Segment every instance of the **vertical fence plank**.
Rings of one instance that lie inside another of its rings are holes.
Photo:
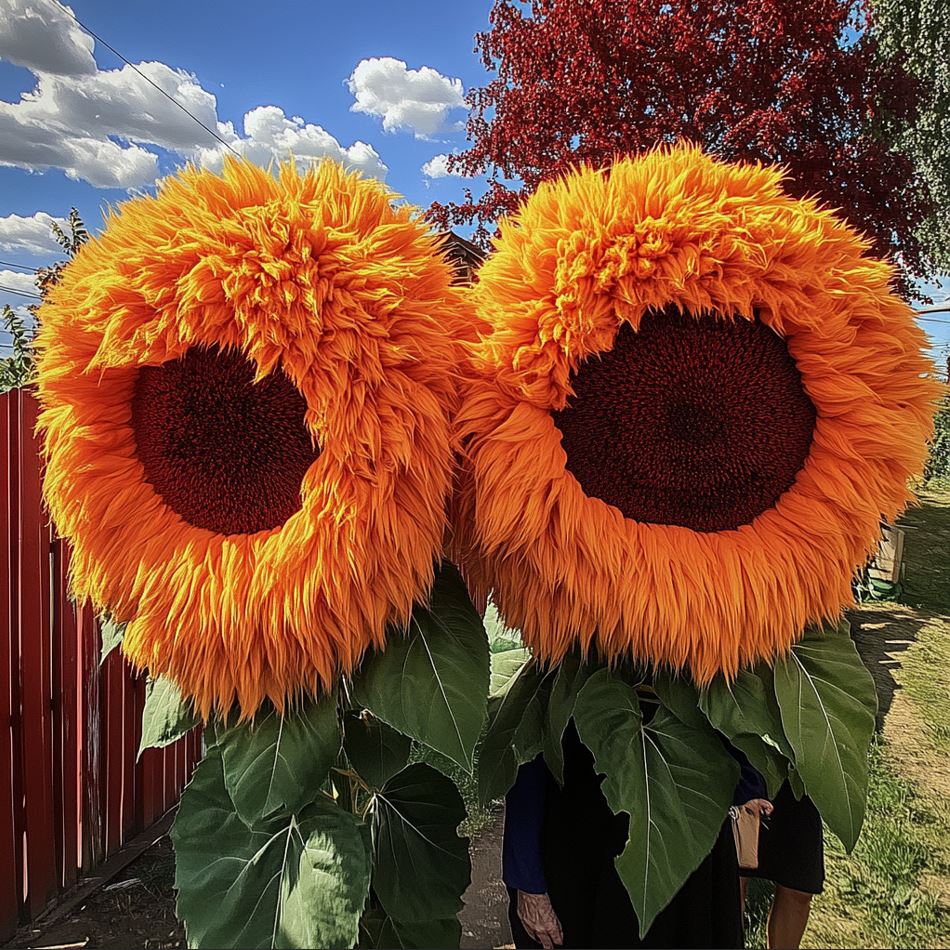
[[[11,512],[10,472],[13,455],[11,451],[10,394],[2,394],[0,398],[0,451],[4,463],[0,467],[0,941],[7,939],[15,932],[18,920],[21,887],[15,858],[18,848],[14,806],[14,761],[13,757],[14,699],[13,678],[18,675],[18,662],[12,650],[11,635],[15,627],[11,617],[12,589],[10,548]]]
[[[69,548],[64,540],[54,541],[53,610],[54,645],[58,646],[54,658],[56,711],[55,720],[59,733],[58,739],[60,779],[59,783],[62,807],[61,875],[63,888],[71,886],[78,879],[79,830],[81,826],[80,773],[78,726],[80,722],[78,669],[79,665],[78,632],[76,609],[69,597],[68,583],[69,563]]]
[[[24,392],[21,396],[19,420],[21,445],[20,467],[19,556],[20,585],[19,624],[22,688],[23,742],[28,761],[24,776],[26,816],[28,907],[33,916],[40,912],[57,889],[53,804],[50,626],[50,540],[41,500],[39,455],[33,438],[38,408],[32,395]]]
[[[125,671],[118,651],[113,651],[104,664],[105,684],[104,756],[105,762],[104,788],[106,797],[105,820],[106,824],[105,855],[110,855],[121,846],[123,830],[122,816],[124,783],[123,759],[124,707],[125,698],[124,691]]]
[[[82,684],[81,726],[79,731],[82,799],[82,821],[80,839],[82,843],[82,868],[87,874],[102,861],[105,853],[105,795],[104,770],[102,696],[101,686],[103,678],[100,668],[100,633],[91,606],[83,604],[77,615],[80,675]]]
[[[176,799],[176,772],[175,751],[173,745],[163,749],[163,770],[164,774],[163,801],[163,809],[166,810],[171,806]]]
[[[157,749],[148,749],[143,754],[140,761],[142,778],[139,797],[141,803],[143,827],[147,827],[163,814],[163,790],[162,751]]]
[[[123,660],[124,715],[123,740],[123,799],[122,822],[123,842],[134,836],[135,832],[142,829],[137,823],[136,790],[136,757],[141,716],[140,680],[134,676],[128,663]]]
[[[20,549],[19,544],[20,522],[20,461],[23,449],[20,437],[20,412],[21,390],[9,392],[7,405],[9,461],[7,473],[9,481],[9,535],[7,539],[10,573],[10,646],[13,668],[10,681],[11,707],[13,779],[12,783],[15,842],[13,861],[18,893],[18,903],[22,905],[26,890],[26,851],[25,838],[26,822],[23,779],[24,767],[22,695],[22,680],[19,627],[20,581]]]

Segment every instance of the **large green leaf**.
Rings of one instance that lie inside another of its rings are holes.
[[[873,680],[864,665],[844,625],[836,631],[809,631],[774,668],[775,688],[785,734],[794,751],[795,767],[824,820],[849,851],[856,842],[863,822],[867,792],[867,757],[875,722],[877,699]]]
[[[176,684],[168,677],[159,677],[147,681],[145,701],[142,717],[142,732],[139,750],[139,756],[145,749],[153,747],[162,748],[175,742],[196,726],[199,721],[195,713],[191,702],[183,698]]]
[[[114,621],[108,614],[104,614],[99,619],[100,636],[101,640],[100,657],[100,667],[111,653],[120,646],[128,623]]]
[[[369,655],[353,681],[354,699],[392,727],[443,754],[471,773],[474,749],[484,722],[489,684],[489,648],[485,630],[456,569],[447,564],[442,567],[432,591],[429,608],[415,608],[406,636],[391,636],[384,652]]]
[[[656,917],[713,847],[730,805],[738,776],[738,766],[713,730],[688,725],[662,706],[645,725],[636,691],[616,675],[603,668],[592,674],[578,695],[573,714],[581,739],[594,755],[597,771],[606,775],[602,788],[612,811],[630,815],[629,838],[623,853],[616,859],[617,870],[626,887],[638,917],[642,938]]]
[[[490,696],[497,695],[504,691],[511,679],[531,657],[529,651],[521,647],[491,653]]]
[[[483,623],[490,645],[491,652],[494,653],[523,646],[519,630],[508,627],[501,617],[494,603],[489,602],[483,617]]]
[[[248,827],[238,816],[226,788],[220,752],[212,746],[183,794],[171,835],[176,851],[176,886],[178,890],[178,913],[185,924],[190,948],[350,947],[356,942],[360,915],[369,889],[370,861],[366,838],[358,820],[321,795],[296,814],[276,816]]]
[[[564,733],[573,715],[577,694],[592,673],[594,668],[585,664],[579,653],[573,652],[564,658],[557,668],[548,698],[545,714],[543,741],[543,749],[546,764],[559,783],[563,783],[564,760],[562,742]]]
[[[315,798],[339,752],[342,740],[337,714],[336,692],[323,696],[319,701],[309,700],[282,715],[270,707],[251,722],[215,725],[214,741],[222,754],[226,784],[237,811],[246,822],[253,822],[278,812],[291,814]]]
[[[489,704],[488,726],[479,751],[478,786],[480,800],[486,804],[504,795],[515,781],[519,765],[531,758],[541,749],[543,741],[543,698],[547,675],[533,660],[526,661],[500,694],[491,697]]]
[[[699,706],[699,695],[695,685],[680,673],[662,669],[654,675],[652,689],[657,701],[684,723],[702,728],[705,724],[704,718]],[[640,689],[645,691],[649,688],[644,684]]]
[[[411,739],[398,732],[368,712],[364,710],[347,714],[344,725],[344,750],[351,765],[368,786],[377,789],[382,787],[391,777],[407,765],[411,749]]]
[[[461,926],[457,917],[421,921],[408,923],[394,920],[381,908],[374,908],[365,912],[360,924],[362,947],[380,948],[380,950],[426,950],[430,948],[458,948],[461,936]]]
[[[765,778],[769,796],[774,798],[788,774],[789,762],[794,760],[794,754],[784,734],[780,712],[774,693],[773,673],[769,667],[761,664],[754,669],[741,670],[732,684],[727,683],[724,677],[718,677],[700,692],[699,704],[710,723],[746,755],[749,761]]]
[[[427,764],[412,765],[393,776],[375,796],[376,835],[376,857],[373,878],[373,889],[385,911],[400,921],[408,923],[454,918],[462,907],[462,896],[470,881],[470,864],[467,839],[456,834],[458,826],[465,816],[464,804],[453,782]]]

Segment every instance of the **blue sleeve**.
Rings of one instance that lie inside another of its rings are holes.
[[[729,744],[728,750],[740,765],[740,777],[734,793],[733,805],[742,805],[751,800],[767,798],[767,790],[765,781],[761,774],[752,766],[743,752]]]
[[[539,895],[547,891],[541,855],[541,838],[548,774],[543,759],[540,755],[532,761],[521,766],[514,784],[507,794],[502,855],[502,878],[507,887]]]

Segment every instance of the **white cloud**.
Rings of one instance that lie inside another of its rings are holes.
[[[274,106],[261,106],[247,112],[244,117],[244,137],[237,135],[230,124],[219,124],[219,132],[232,149],[256,163],[263,165],[274,159],[282,160],[293,156],[299,165],[303,165],[328,157],[334,159],[371,177],[384,178],[388,170],[375,149],[366,143],[359,141],[348,147],[342,146],[337,139],[320,126],[306,122],[299,116],[287,117],[281,108]],[[226,146],[220,144],[212,148],[199,149],[196,157],[199,163],[211,168],[219,168],[228,150]]]
[[[449,171],[448,164],[449,155],[445,154],[438,154],[422,165],[421,169],[425,177],[431,179],[437,179],[449,176],[458,177],[465,177],[458,171]]]
[[[0,284],[6,289],[34,295],[38,295],[34,274],[15,271],[8,269],[0,269]],[[17,299],[9,299],[11,305],[24,306],[30,302],[17,295],[13,295]],[[6,302],[8,295],[0,291]]]
[[[154,144],[173,151],[186,151],[209,143],[213,138],[192,118],[159,92],[128,65],[120,69],[102,70],[82,79],[39,74],[36,88],[22,97],[21,101],[5,108],[20,121],[48,127],[64,125],[75,131],[82,130],[91,138],[114,136],[127,141]],[[217,121],[215,96],[203,89],[194,75],[158,62],[138,63],[139,71],[183,106],[208,127],[214,128]]]
[[[86,181],[98,187],[130,188],[147,183],[155,177],[158,168],[156,155],[137,145],[122,146],[107,138],[100,139],[66,129],[58,129],[52,125],[20,121],[20,117],[8,111],[9,105],[0,101],[0,165],[10,165],[32,170],[60,167],[70,178]]]
[[[13,214],[0,218],[0,249],[38,255],[43,255],[62,252],[52,233],[51,227],[54,222],[61,227],[66,227],[66,220],[40,211],[28,216]]]
[[[375,57],[362,60],[356,67],[346,83],[356,99],[350,110],[381,117],[385,131],[410,130],[419,138],[426,138],[444,129],[448,111],[465,106],[463,85],[460,79],[445,76],[429,66],[423,66],[419,69],[408,69],[406,62],[390,57]]]
[[[0,55],[30,68],[37,77],[36,87],[15,102],[0,101],[0,164],[35,170],[57,167],[73,178],[101,187],[132,189],[153,183],[158,174],[158,155],[147,146],[156,146],[184,158],[193,158],[211,165],[218,163],[226,147],[128,65],[112,70],[98,70],[92,57],[92,39],[81,32],[62,6],[50,0],[43,3],[54,11],[42,20],[47,46],[37,42],[35,19],[25,7],[32,0],[0,0],[0,16],[6,17]],[[159,62],[142,62],[137,69],[210,129],[214,129],[236,150],[262,163],[294,152],[302,161],[328,155],[380,178],[387,170],[374,148],[360,141],[346,148],[322,128],[298,117],[288,118],[276,105],[251,109],[244,117],[245,138],[237,135],[231,123],[218,120],[216,97],[201,86],[195,75]],[[88,61],[80,57],[82,49],[88,54]]]
[[[68,12],[72,9],[46,0],[0,0],[0,18],[4,23],[4,29],[0,33],[0,58],[29,69],[53,74],[79,76],[93,74],[97,68],[93,55],[94,39],[82,30]]]

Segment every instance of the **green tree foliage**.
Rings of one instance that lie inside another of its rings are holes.
[[[32,342],[36,327],[38,307],[34,304],[26,308],[33,318],[29,327],[21,314],[8,305],[4,305],[2,315],[4,329],[10,334],[12,341],[12,356],[0,359],[0,393],[29,383],[33,372]],[[66,253],[67,259],[39,269],[36,275],[36,284],[41,297],[45,296],[61,277],[63,268],[89,238],[88,232],[76,208],[72,208],[68,215],[65,230],[54,221],[51,226],[54,237]]]
[[[29,380],[32,370],[31,334],[21,314],[6,303],[2,311],[3,328],[10,334],[12,341],[12,355],[0,360],[0,392],[5,392],[23,385]]]
[[[931,445],[927,465],[925,471],[925,478],[927,482],[950,483],[950,393],[944,398],[935,416],[935,433]]]
[[[885,58],[897,58],[920,81],[917,110],[911,121],[897,130],[898,148],[912,156],[917,169],[929,187],[936,212],[920,227],[919,236],[937,267],[950,272],[950,5],[944,0],[872,0],[872,28],[878,39],[881,51]]]

